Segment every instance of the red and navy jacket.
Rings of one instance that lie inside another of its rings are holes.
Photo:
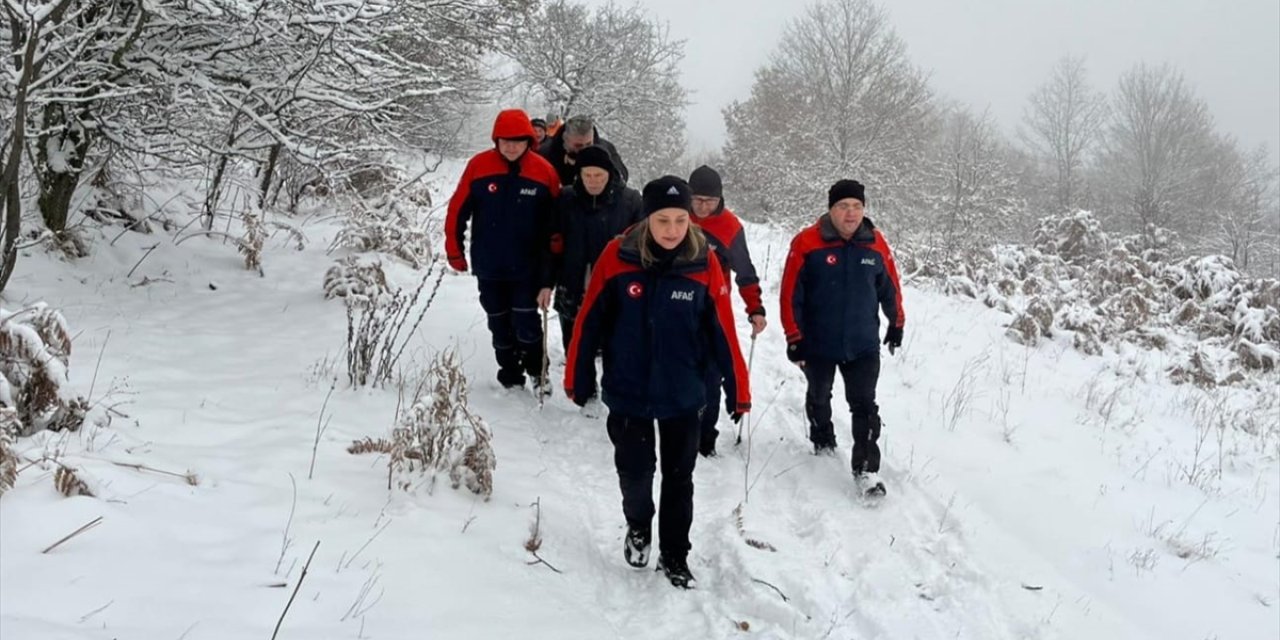
[[[710,244],[725,270],[734,274],[739,293],[745,305],[747,315],[765,315],[765,310],[762,300],[760,284],[747,247],[745,232],[740,221],[733,212],[722,205],[719,211],[705,218],[691,215],[691,220],[705,231]]]
[[[561,185],[554,169],[543,157],[529,150],[514,162],[507,161],[495,148],[479,153],[470,160],[449,203],[445,228],[446,254],[451,265],[460,270],[466,270],[468,265],[463,252],[469,222],[471,227],[470,268],[477,277],[486,279],[517,280],[536,278],[541,286],[552,286],[551,251],[556,199]],[[493,139],[529,137],[532,144],[533,132],[527,116],[520,110],[508,110],[500,113],[494,124]]]
[[[644,227],[639,225],[607,245],[593,270],[584,302],[576,321],[565,373],[565,391],[575,400],[593,395],[596,384],[594,356],[601,346],[603,353],[602,399],[611,411],[630,417],[662,419],[696,412],[707,404],[703,373],[712,362],[725,374],[723,383],[727,412],[747,412],[750,408],[749,380],[732,321],[728,286],[716,259],[712,261],[704,248],[696,258],[678,257],[670,265],[642,267],[639,248]]]
[[[847,361],[880,350],[878,309],[883,312],[891,326],[902,327],[905,319],[898,273],[890,247],[870,219],[866,218],[850,240],[842,240],[827,214],[793,238],[785,266],[781,290],[781,320],[788,344],[799,344],[799,359],[817,359]]]

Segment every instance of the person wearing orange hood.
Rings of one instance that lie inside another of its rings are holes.
[[[531,376],[539,393],[550,393],[546,381],[542,380],[543,340],[538,310],[548,308],[553,280],[551,251],[555,202],[561,187],[555,170],[542,156],[529,152],[536,136],[528,115],[520,109],[500,111],[493,126],[494,147],[471,157],[448,206],[445,230],[445,250],[450,267],[460,272],[470,271],[477,277],[480,303],[486,313],[498,367],[497,380],[506,388],[522,387]],[[464,251],[468,226],[472,229],[469,259]]]

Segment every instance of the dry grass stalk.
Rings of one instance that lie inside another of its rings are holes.
[[[346,450],[351,454],[357,454],[375,453],[388,454],[392,453],[393,447],[391,442],[382,438],[375,440],[369,437],[367,437],[362,440],[355,440]]]
[[[763,541],[749,537],[745,530],[743,504],[740,503],[734,510],[735,525],[738,532],[748,546],[761,550],[773,552],[777,552],[777,549],[772,545]]]
[[[59,463],[54,473],[54,485],[61,494],[68,497],[79,496],[95,497],[96,496],[76,473],[74,469]]]

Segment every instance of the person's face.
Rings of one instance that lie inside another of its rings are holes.
[[[704,218],[713,214],[719,206],[721,199],[718,197],[694,195],[692,199],[694,213],[700,218]]]
[[[545,140],[546,136],[546,131],[544,128],[535,126],[534,129],[535,135],[535,139],[536,143],[541,144]]]
[[[605,169],[599,167],[590,166],[582,168],[580,174],[583,185],[588,194],[592,196],[597,196],[601,194],[607,186],[609,179],[609,172]]]
[[[498,148],[501,155],[510,162],[514,162],[520,158],[527,150],[529,145],[529,141],[523,138],[514,140],[505,138],[498,141]]]
[[[840,236],[849,239],[863,222],[865,212],[863,202],[854,198],[844,198],[833,204],[829,211],[832,222]]]
[[[566,151],[570,154],[576,154],[587,146],[591,146],[594,142],[594,133],[589,133],[582,135],[573,135],[566,132],[564,136],[564,144]]]
[[[649,231],[656,243],[664,249],[671,250],[679,246],[685,238],[689,230],[690,220],[689,212],[679,208],[665,208],[652,213],[648,218]]]

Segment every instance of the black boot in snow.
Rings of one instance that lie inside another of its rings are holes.
[[[639,568],[647,566],[649,559],[651,547],[651,532],[649,528],[629,527],[624,539],[624,558],[629,565]]]
[[[660,556],[657,566],[657,570],[662,571],[673,586],[684,589],[692,589],[696,587],[696,581],[689,568],[685,558],[668,558]]]

